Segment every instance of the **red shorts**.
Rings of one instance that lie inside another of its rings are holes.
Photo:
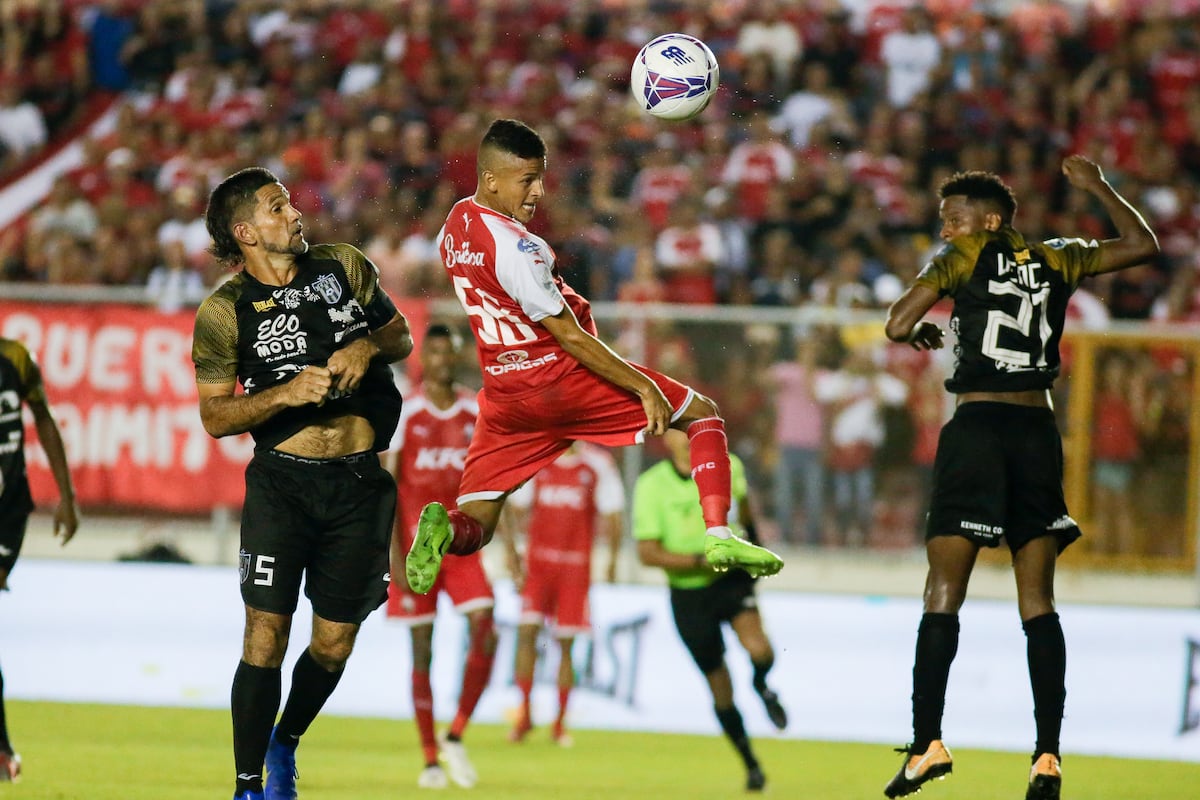
[[[459,488],[458,505],[475,500],[493,500],[518,487],[555,459],[576,439],[613,447],[637,444],[647,423],[645,411],[637,396],[590,372],[547,387],[545,391],[513,401],[496,401],[481,390],[479,397],[479,412]],[[674,412],[672,418],[677,420],[695,395],[694,389],[644,366],[632,364],[659,386]]]
[[[587,633],[590,629],[588,594],[590,582],[590,568],[586,565],[566,565],[552,562],[532,561],[528,564],[527,572],[521,594],[522,606],[519,624],[541,624],[548,622],[552,625],[555,635],[560,638]]]
[[[440,573],[431,590],[423,595],[412,592],[405,583],[393,581],[388,585],[387,616],[399,618],[411,624],[433,623],[436,613],[439,593],[444,592],[449,596],[457,611],[465,613],[482,608],[491,608],[494,604],[494,593],[484,570],[480,553],[476,552],[465,556],[447,555],[442,562]]]

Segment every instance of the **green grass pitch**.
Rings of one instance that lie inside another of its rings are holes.
[[[8,717],[12,739],[25,760],[21,784],[0,787],[0,800],[209,800],[232,797],[233,774],[228,713],[220,711],[10,701]],[[733,750],[721,737],[574,731],[575,747],[565,750],[549,743],[546,727],[535,729],[523,745],[510,744],[500,726],[480,725],[468,729],[466,743],[481,777],[479,785],[469,792],[453,787],[439,794],[494,800],[613,800],[703,800],[743,796],[743,772]],[[301,800],[392,800],[429,795],[414,785],[421,763],[412,721],[322,716],[307,734],[298,753]],[[824,800],[883,797],[882,788],[900,764],[900,756],[883,745],[846,744],[761,738],[754,743],[768,777],[767,797]],[[1066,755],[1063,796],[1069,800],[1191,799],[1198,796],[1200,764],[1085,757]],[[956,774],[926,787],[922,800],[1011,800],[1024,797],[1028,755],[955,749]]]

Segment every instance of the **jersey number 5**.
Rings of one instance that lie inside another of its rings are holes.
[[[468,278],[461,276],[453,276],[454,289],[466,313],[479,319],[478,333],[480,338],[485,344],[509,346],[531,342],[537,339],[537,334],[525,322],[501,307],[495,299],[485,291],[473,286]]]

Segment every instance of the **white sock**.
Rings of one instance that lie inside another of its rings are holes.
[[[722,539],[729,539],[733,537],[731,529],[727,526],[707,527],[707,535]]]

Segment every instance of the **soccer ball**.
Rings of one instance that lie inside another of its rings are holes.
[[[667,120],[686,120],[695,117],[708,105],[719,85],[719,66],[713,52],[699,39],[682,33],[670,33],[655,38],[644,46],[634,60],[631,76],[631,91],[640,108],[655,117]]]

